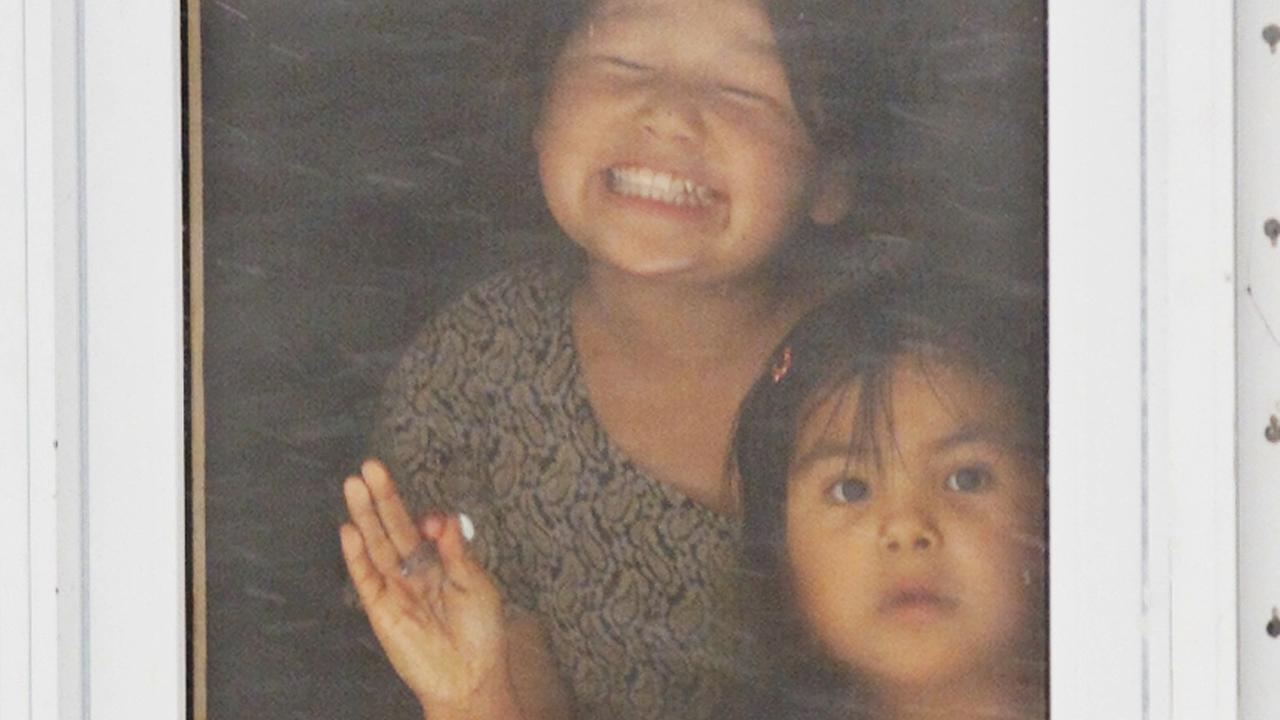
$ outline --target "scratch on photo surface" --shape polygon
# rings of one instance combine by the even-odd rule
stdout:
[[[262,629],[264,634],[270,637],[277,637],[296,634],[308,631],[320,624],[320,621],[316,619],[304,619],[294,621],[275,623],[264,625]]]
[[[366,183],[377,186],[384,186],[399,189],[409,190],[418,188],[419,184],[416,182],[378,173],[368,173],[363,176],[363,179]]]
[[[206,127],[206,130],[214,128],[226,131],[235,139],[243,143],[256,145],[259,139],[238,125],[222,121],[218,116],[206,113],[203,117],[203,122]]]
[[[304,63],[307,59],[305,55],[297,51],[287,48],[275,43],[270,43],[269,49],[277,53],[298,61]]]
[[[450,34],[457,39],[463,42],[484,45],[489,41],[485,38],[478,35],[465,33],[454,30]]]
[[[449,219],[456,221],[463,221],[486,225],[492,224],[493,220],[488,214],[464,207],[454,207],[449,209]]]
[[[248,263],[222,259],[215,259],[209,264],[220,269],[225,269],[236,272],[256,278],[265,278],[267,275],[267,271],[261,264]]]
[[[328,173],[310,165],[293,161],[288,161],[284,163],[284,167],[295,174],[315,178],[328,178],[332,176]]]
[[[1268,318],[1266,313],[1258,302],[1253,292],[1252,286],[1247,286],[1245,291],[1249,299],[1251,306],[1264,326],[1273,343],[1280,348],[1280,337],[1278,337]]]
[[[282,606],[287,604],[287,599],[283,594],[269,590],[263,589],[250,585],[246,585],[243,589],[244,594],[248,597],[269,602],[273,604]]]
[[[247,14],[232,6],[220,0],[215,0],[215,4],[227,12],[234,15],[242,20],[246,21],[250,20]]]
[[[1259,302],[1254,293],[1252,280],[1253,256],[1251,251],[1246,250],[1244,254],[1244,266],[1241,273],[1244,284],[1245,293],[1249,300],[1249,305],[1262,323],[1275,347],[1280,347],[1280,340],[1271,324],[1267,313]]]
[[[444,153],[434,149],[429,148],[428,153],[431,157],[445,163],[458,167],[463,167],[467,164],[462,159],[452,155]]]

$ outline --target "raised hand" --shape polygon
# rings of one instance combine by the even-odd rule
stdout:
[[[457,516],[430,515],[418,528],[410,518],[385,467],[375,459],[363,463],[360,475],[347,478],[343,491],[351,520],[340,528],[342,550],[349,574],[374,631],[395,670],[420,701],[430,720],[500,718],[512,720],[520,719],[508,667],[508,648],[500,594],[484,570],[468,558]],[[404,563],[409,556],[422,557],[424,543],[433,543],[440,562]]]

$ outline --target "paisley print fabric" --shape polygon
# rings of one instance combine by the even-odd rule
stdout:
[[[589,404],[572,340],[568,305],[575,278],[573,271],[545,264],[519,268],[486,280],[437,316],[411,346],[388,384],[372,450],[390,466],[415,513],[430,508],[470,513],[478,529],[472,552],[494,575],[509,603],[538,614],[548,628],[558,668],[575,693],[580,719],[691,720],[715,717],[727,675],[734,627],[726,614],[736,545],[736,524],[640,472],[607,437]]]

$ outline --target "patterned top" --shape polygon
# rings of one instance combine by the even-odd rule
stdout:
[[[389,382],[373,450],[389,465],[415,513],[429,507],[470,513],[478,529],[471,553],[491,571],[510,602],[543,618],[561,674],[571,684],[582,720],[693,720],[713,717],[724,688],[732,631],[726,616],[737,541],[736,523],[642,473],[607,437],[588,400],[572,338],[569,310],[575,274],[555,266],[536,265],[505,272],[477,286],[431,321],[406,354]]]

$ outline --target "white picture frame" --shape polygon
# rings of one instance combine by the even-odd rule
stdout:
[[[1234,419],[1233,163],[1232,10],[1228,2],[1053,0],[1049,2],[1049,148],[1051,485],[1051,711],[1054,718],[1236,717]],[[7,281],[22,276],[23,292],[8,284],[0,319],[6,337],[23,337],[22,351],[7,343],[0,372],[4,400],[1,448],[25,460],[4,479],[4,499],[26,508],[1,527],[0,717],[40,719],[182,717],[187,709],[184,522],[181,27],[177,3],[1,0],[0,90],[22,89],[22,102],[0,105],[0,149],[22,148],[22,163],[0,162],[0,263]]]

